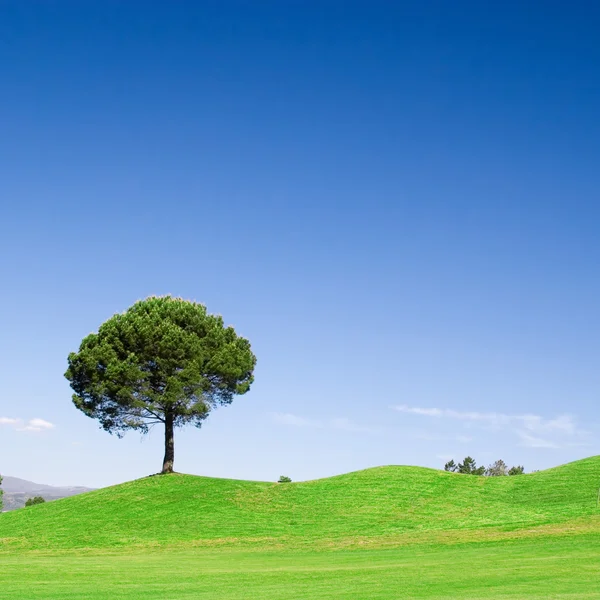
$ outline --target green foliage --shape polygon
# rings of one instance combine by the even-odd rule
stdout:
[[[66,375],[74,391],[73,402],[85,415],[99,420],[102,428],[120,437],[129,428],[145,434],[155,424],[165,424],[165,457],[163,472],[172,472],[174,453],[172,428],[189,424],[200,427],[213,408],[230,404],[234,396],[246,393],[252,382],[256,359],[247,340],[237,335],[232,327],[225,327],[222,317],[208,314],[201,304],[167,296],[150,298],[137,302],[124,313],[115,315],[100,326],[99,330],[83,339],[78,352],[69,354]]]
[[[278,483],[288,483],[292,482],[291,478],[287,476],[281,475],[278,481]]]
[[[44,503],[46,502],[44,498],[40,496],[34,496],[36,497],[29,498],[26,500],[25,505],[26,507]]]
[[[444,470],[448,472],[456,472],[458,469],[458,464],[457,466],[453,459],[449,460],[444,466]]]
[[[475,460],[472,457],[468,456],[463,460],[463,462],[458,464],[457,472],[462,474],[477,475],[484,475],[485,471],[485,466],[477,467]]]
[[[512,466],[508,472],[508,475],[511,476],[524,474],[524,467],[522,466]]]

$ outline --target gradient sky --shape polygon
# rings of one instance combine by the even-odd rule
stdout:
[[[0,1],[0,472],[44,483],[102,486],[157,472],[162,464],[162,431],[116,439],[73,407],[65,371],[67,354],[106,319],[147,295],[169,293],[202,302],[251,340],[258,362],[253,390],[213,414],[201,429],[187,428],[176,433],[176,471],[215,476],[273,480],[284,474],[297,481],[386,464],[411,464],[436,467],[469,454],[485,465],[498,458],[533,471],[600,453],[600,177],[600,5],[596,2],[333,2],[220,2],[12,1]]]

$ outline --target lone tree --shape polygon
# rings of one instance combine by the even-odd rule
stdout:
[[[130,428],[146,434],[152,426],[162,423],[165,429],[165,454],[161,473],[173,473],[174,453],[174,428],[188,424],[200,427],[213,408],[231,403],[234,396],[246,393],[251,386],[256,359],[247,340],[238,336],[232,327],[225,327],[220,316],[207,314],[205,306],[169,296],[148,298],[137,302],[124,313],[115,315],[101,325],[98,331],[84,338],[78,352],[69,354],[66,375],[74,392],[73,399],[74,405],[88,416],[99,420],[103,429],[120,437]]]

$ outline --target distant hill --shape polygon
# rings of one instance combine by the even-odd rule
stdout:
[[[55,500],[71,496],[90,491],[93,489],[79,486],[72,486],[58,487],[41,484],[10,476],[2,476],[1,488],[4,492],[3,497],[3,511],[8,511],[23,507],[27,499],[36,496],[41,496],[47,501]]]
[[[600,510],[597,506],[600,460],[598,456],[544,471],[511,477],[479,477],[417,467],[387,466],[313,481],[283,484],[219,479],[179,474],[153,476],[53,502],[0,515],[0,549],[56,549],[133,547],[137,548],[243,546],[324,548],[399,544],[414,540],[468,540],[549,532],[600,534]]]

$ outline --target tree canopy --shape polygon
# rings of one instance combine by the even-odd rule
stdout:
[[[477,467],[476,462],[472,457],[468,456],[463,460],[463,462],[458,464],[457,472],[463,474],[480,475],[484,475],[486,470],[484,466]]]
[[[169,296],[139,300],[124,313],[116,314],[100,326],[97,332],[84,337],[78,352],[70,353],[65,377],[70,381],[75,406],[91,418],[98,419],[102,428],[121,437],[129,428],[144,433],[157,423],[165,426],[165,455],[161,473],[172,472],[174,459],[174,428],[188,424],[200,427],[213,408],[230,404],[235,396],[246,393],[252,384],[256,360],[248,340],[238,336],[232,327],[225,327],[221,316],[208,314],[204,305]]]

